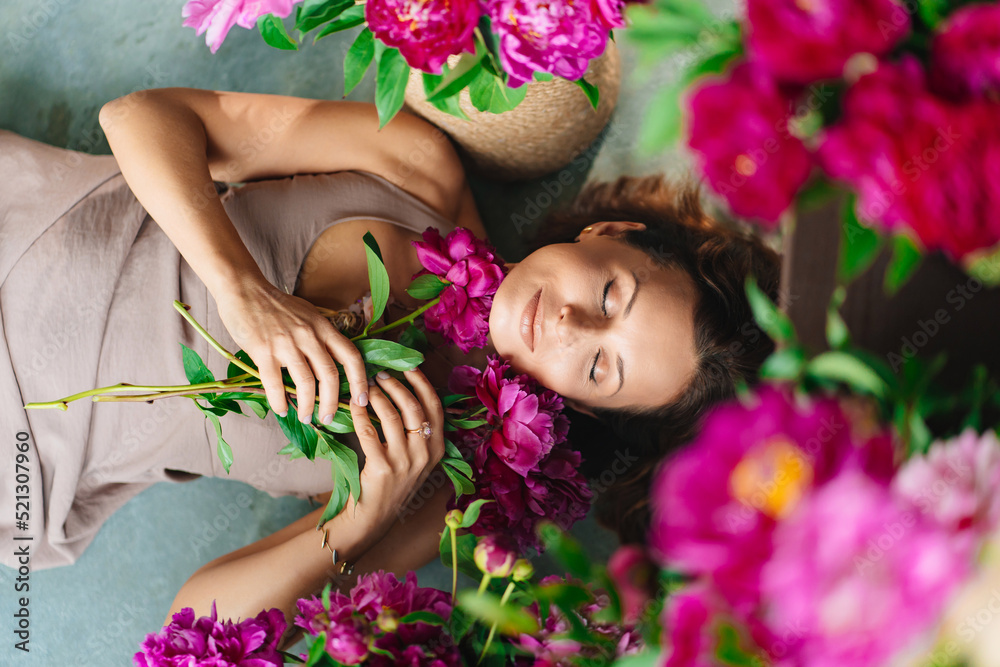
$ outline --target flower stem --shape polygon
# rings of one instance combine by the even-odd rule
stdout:
[[[483,659],[489,646],[490,646],[498,626],[497,622],[494,622],[491,627],[477,664]],[[515,585],[514,581],[510,581],[503,594],[500,601],[500,606],[503,607],[508,600],[513,590]]]
[[[29,403],[25,405],[25,409],[47,409],[56,408],[66,411],[69,402],[92,396],[97,400],[97,395],[118,391],[141,391],[170,392],[174,395],[182,395],[188,393],[198,393],[199,389],[210,391],[214,389],[228,390],[232,388],[243,388],[258,384],[257,380],[246,384],[229,384],[225,381],[213,381],[199,384],[160,386],[134,385],[127,383],[121,383],[117,385],[93,389],[77,393],[55,401]],[[247,379],[248,375],[244,374],[227,380],[242,380]],[[179,391],[183,393],[175,393]]]
[[[382,332],[412,321],[419,315],[431,307],[437,304],[440,300],[440,296],[438,296],[418,308],[406,316],[389,324],[383,326],[370,331],[366,334],[362,333],[349,339],[353,342],[368,336]]]
[[[448,526],[450,533],[452,556],[452,602],[454,606],[457,594],[457,568],[458,564],[457,551],[457,529]]]
[[[482,595],[491,580],[491,575],[484,573],[482,580],[478,589],[478,595]]]

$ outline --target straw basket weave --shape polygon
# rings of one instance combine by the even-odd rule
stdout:
[[[598,87],[600,95],[598,109],[593,109],[584,92],[574,83],[557,77],[547,81],[530,81],[524,100],[512,110],[499,114],[479,111],[472,105],[467,87],[460,92],[459,104],[470,120],[464,120],[441,111],[426,101],[421,72],[412,69],[406,89],[405,100],[408,109],[438,126],[465,150],[476,168],[487,177],[509,181],[535,178],[561,168],[586,149],[605,127],[617,101],[621,76],[620,60],[614,42],[609,41],[604,54],[591,62],[584,77]],[[450,56],[449,65],[454,66],[459,56]]]

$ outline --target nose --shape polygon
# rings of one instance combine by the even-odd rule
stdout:
[[[594,317],[580,308],[567,303],[560,308],[555,326],[556,340],[561,347],[574,347],[587,339],[597,331],[599,324]]]

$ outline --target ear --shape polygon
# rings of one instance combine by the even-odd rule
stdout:
[[[576,411],[590,416],[596,419],[597,415],[588,407],[579,402],[574,399],[564,398],[563,400],[564,404]]]
[[[626,221],[601,221],[588,226],[578,234],[577,240],[585,237],[608,236],[616,236],[628,231],[645,229],[646,225],[640,222]]]

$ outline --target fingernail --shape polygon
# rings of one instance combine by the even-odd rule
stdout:
[[[322,417],[322,423],[328,425],[332,423],[333,419],[333,415],[332,414],[328,414]]]
[[[377,373],[377,377],[382,380],[387,379],[391,376],[389,374],[386,370],[382,370]]]
[[[363,407],[368,404],[368,396],[367,392],[362,392],[358,397],[357,401],[358,405]]]
[[[311,420],[312,415],[299,415],[299,421],[302,423],[309,423]]]
[[[375,384],[375,380],[373,377],[369,377],[368,379],[367,377],[367,382],[368,386],[372,386]]]
[[[279,413],[280,412],[276,412],[274,413],[283,418],[287,416],[287,408],[286,410]]]

